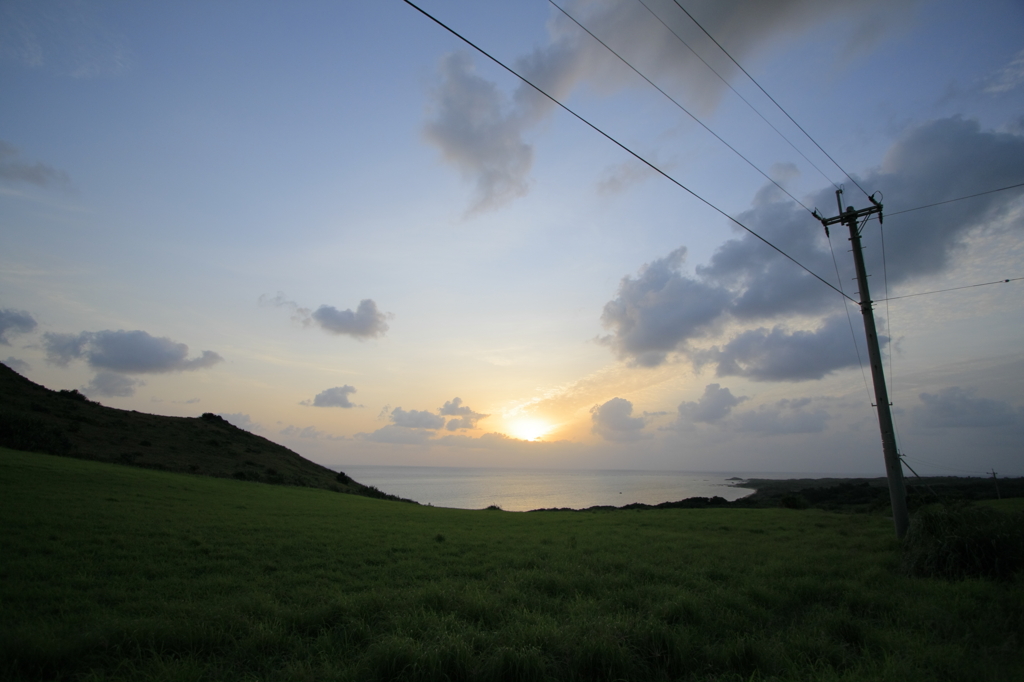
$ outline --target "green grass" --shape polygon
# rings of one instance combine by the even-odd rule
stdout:
[[[1019,577],[1009,581],[921,579],[903,576],[889,518],[782,509],[652,510],[584,513],[469,511],[423,507],[315,490],[206,478],[0,450],[0,674],[8,679],[117,680],[954,680],[1024,680],[1024,591]]]

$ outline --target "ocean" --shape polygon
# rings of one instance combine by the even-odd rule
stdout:
[[[388,466],[354,465],[343,467],[345,473],[362,484],[374,486],[385,492],[437,507],[482,509],[494,504],[507,511],[525,511],[544,508],[566,508],[581,509],[599,505],[621,506],[632,503],[656,504],[693,497],[719,496],[731,501],[751,494],[752,490],[733,486],[740,481],[735,473],[687,473],[659,471],[601,470],[572,471],[568,470]],[[775,478],[779,475],[759,475],[758,478]]]

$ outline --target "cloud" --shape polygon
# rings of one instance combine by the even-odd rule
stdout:
[[[732,409],[749,398],[745,396],[733,396],[729,388],[723,388],[717,383],[707,384],[701,398],[695,402],[683,402],[678,407],[678,424],[683,424],[695,422],[708,423],[715,423],[719,422],[728,416]]]
[[[431,108],[423,135],[442,152],[442,156],[476,186],[469,212],[495,209],[527,193],[534,148],[523,139],[532,128],[545,120],[557,106],[525,83],[520,83],[510,97],[475,72],[469,55],[461,52],[447,55],[439,63],[440,83],[431,94]],[[712,112],[726,86],[641,3],[625,3],[612,0],[577,0],[565,4],[566,9],[593,33],[607,41],[630,62],[641,66],[645,75],[667,90],[687,92],[690,106],[705,114]],[[702,24],[741,60],[774,38],[795,35],[813,26],[841,16],[853,24],[847,49],[860,48],[878,38],[880,25],[893,25],[894,9],[914,5],[916,0],[866,0],[857,4],[838,0],[779,0],[769,3],[752,0],[734,0],[703,4],[694,10]],[[552,10],[547,42],[515,61],[514,69],[558,101],[565,101],[576,88],[585,86],[606,96],[643,82],[603,46],[558,11]],[[635,170],[613,175],[601,184],[602,191],[615,191],[643,178]],[[672,6],[658,10],[669,25],[688,20]],[[735,72],[731,64],[717,67],[724,78]]]
[[[158,373],[204,369],[223,361],[220,355],[212,351],[203,351],[199,357],[187,359],[189,350],[187,344],[175,342],[166,337],[154,337],[143,331],[106,330],[98,332],[83,332],[77,335],[47,332],[42,339],[49,363],[63,366],[76,359],[84,359],[92,368],[123,373]]]
[[[354,313],[351,309],[340,311],[332,306],[322,305],[312,314],[312,319],[316,322],[326,331],[340,335],[348,335],[358,338],[372,338],[382,336],[388,331],[387,315],[378,311],[377,307],[374,301],[370,299],[363,299]]]
[[[392,316],[388,313],[383,313],[379,311],[375,302],[370,299],[362,300],[355,311],[350,309],[339,310],[333,306],[323,304],[314,312],[286,298],[280,291],[275,297],[271,298],[265,294],[260,296],[259,304],[263,306],[284,307],[291,311],[292,320],[308,327],[315,324],[325,331],[337,335],[347,335],[358,339],[373,338],[384,336],[389,328],[387,321]]]
[[[683,272],[685,246],[642,267],[638,275],[623,277],[615,298],[605,305],[601,320],[611,333],[602,339],[619,357],[634,365],[657,366],[678,353],[697,364],[718,362],[717,376],[742,376],[763,381],[816,379],[857,363],[845,315],[834,315],[840,304],[837,293],[748,233],[725,242],[692,276]],[[858,180],[862,186],[884,192],[886,214],[1024,182],[1024,135],[982,130],[977,122],[956,117],[932,121],[909,129],[889,148],[880,167]],[[1023,203],[1018,192],[998,192],[943,206],[941,210],[922,210],[892,215],[885,220],[887,269],[889,287],[946,270],[977,230],[1020,230],[1024,223],[1012,219]],[[750,210],[740,215],[739,220],[829,282],[835,280],[832,252],[823,232],[810,216],[770,185],[759,191]],[[701,348],[699,343],[725,330],[738,328],[731,338],[713,348]],[[824,188],[812,198],[831,215],[835,200],[832,190]],[[882,271],[880,248],[865,253],[869,273]],[[839,264],[841,282],[853,279],[852,258]],[[862,345],[862,325],[857,321],[854,335]],[[772,327],[753,326],[772,321]]]
[[[990,94],[1001,94],[1009,92],[1024,84],[1024,50],[1020,50],[1008,64],[990,78],[983,89],[983,92]]]
[[[612,195],[621,193],[656,174],[650,167],[632,158],[605,169],[597,185],[598,193],[604,195]],[[663,170],[668,170],[668,164],[660,164],[648,155],[649,160]]]
[[[462,404],[461,398],[455,397],[454,399],[445,403],[438,411],[439,415],[446,416],[452,416],[456,418],[448,420],[445,428],[449,431],[468,429],[476,428],[476,422],[488,416],[487,414],[481,414],[475,412],[467,406]]]
[[[219,413],[218,416],[222,417],[231,424],[245,431],[253,432],[261,428],[261,424],[254,422],[248,414],[242,413]],[[193,401],[185,401],[187,403]]]
[[[701,361],[710,360],[717,363],[716,376],[741,376],[757,381],[795,381],[816,380],[838,370],[858,365],[857,349],[851,343],[849,320],[843,315],[837,315],[826,319],[820,328],[814,331],[788,331],[780,325],[771,329],[761,328],[746,331],[736,336],[720,349],[716,346],[693,355]],[[879,335],[879,345],[884,348],[888,341],[887,337]]]
[[[82,391],[88,395],[97,395],[109,397],[129,397],[134,395],[136,387],[144,385],[145,382],[111,371],[99,371],[93,378],[87,386]]]
[[[730,299],[729,291],[682,275],[680,269],[686,254],[686,247],[680,247],[664,258],[645,265],[636,279],[626,276],[621,281],[617,298],[605,305],[601,319],[605,327],[613,331],[612,336],[603,338],[620,356],[642,366],[655,366],[664,362],[668,353],[678,349],[692,339],[703,337],[714,331]]]
[[[396,407],[390,414],[390,418],[394,425],[400,427],[414,429],[441,429],[445,424],[445,418],[427,411],[414,410],[406,411],[400,407]]]
[[[3,361],[6,366],[18,373],[24,376],[31,368],[28,363],[12,356]]]
[[[7,334],[18,334],[29,333],[35,330],[37,323],[34,319],[27,311],[10,309],[0,309],[0,345],[10,345]]]
[[[351,408],[355,406],[349,399],[348,395],[356,392],[355,388],[348,385],[338,387],[330,388],[316,395],[312,401],[302,401],[300,404],[308,406],[323,407],[332,407]]]
[[[924,426],[934,428],[987,427],[996,427],[1012,425],[1022,420],[1022,413],[1007,402],[974,397],[974,390],[953,386],[944,389],[935,394],[921,393],[920,398],[922,405],[912,410],[915,421]]]
[[[44,9],[31,0],[6,0],[0,4],[0,57],[17,62],[28,68],[43,69],[62,76],[66,75],[75,78],[115,77],[130,68],[131,58],[124,36],[110,29],[100,18],[102,9],[71,0],[47,3]]]
[[[15,182],[32,184],[41,187],[70,187],[70,179],[66,173],[39,162],[31,163],[21,160],[19,151],[14,147],[0,139],[0,181]]]
[[[424,125],[424,137],[440,149],[444,159],[456,167],[468,179],[475,184],[475,194],[470,207],[470,213],[494,208],[526,194],[528,187],[527,176],[533,161],[533,148],[520,138],[526,121],[511,106],[494,84],[475,74],[471,58],[465,52],[447,54],[440,62],[441,82],[433,93],[433,118]]]
[[[633,406],[631,402],[625,399],[616,397],[598,406],[594,406],[591,410],[592,420],[592,433],[599,435],[606,440],[617,442],[626,442],[639,440],[642,436],[641,432],[645,425],[646,421],[643,417],[631,417]]]
[[[781,400],[770,406],[761,406],[759,409],[738,413],[732,419],[737,431],[765,435],[778,435],[822,432],[830,415],[823,409],[808,410],[804,408],[811,403],[811,399],[804,398],[795,400]]]
[[[431,441],[434,432],[426,429],[404,427],[396,424],[390,424],[370,433],[358,433],[354,436],[359,439],[382,443],[399,444],[421,444]]]

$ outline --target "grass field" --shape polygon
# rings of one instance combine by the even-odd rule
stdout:
[[[5,679],[128,680],[1024,680],[1024,584],[981,580],[951,582],[902,576],[891,521],[885,517],[783,509],[682,509],[582,513],[471,511],[424,507],[315,490],[183,475],[0,449],[0,673]]]

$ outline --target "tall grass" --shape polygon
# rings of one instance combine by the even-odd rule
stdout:
[[[1024,512],[1005,513],[990,507],[967,506],[958,504],[923,508],[915,513],[903,545],[903,564],[906,571],[912,575],[941,577],[951,579],[982,577],[1009,579],[1024,568]]]
[[[422,507],[320,491],[174,474],[0,450],[0,677],[21,680],[737,680],[1001,680],[1024,678],[1019,643],[1024,641],[1024,592],[1019,581],[916,579],[903,574],[888,518],[781,509],[745,510],[727,509],[515,514]]]

